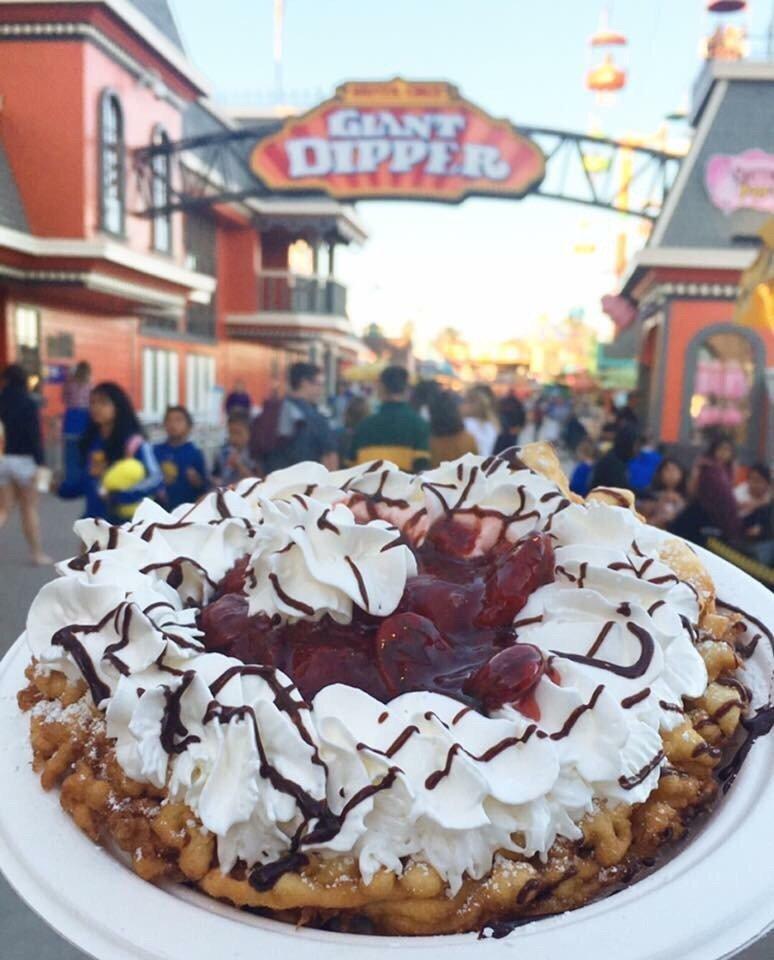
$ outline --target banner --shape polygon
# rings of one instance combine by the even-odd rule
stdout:
[[[539,147],[505,120],[495,119],[462,97],[454,86],[444,82],[414,82],[397,79],[385,82],[350,82],[339,87],[334,97],[301,116],[287,119],[280,131],[258,142],[251,155],[251,169],[267,186],[276,191],[322,191],[339,200],[398,198],[457,203],[469,196],[521,197],[539,184],[545,174],[545,160]]]

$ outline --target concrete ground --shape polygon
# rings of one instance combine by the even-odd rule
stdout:
[[[52,575],[52,571],[38,569],[26,563],[27,554],[16,513],[0,534],[0,656],[10,646],[23,627],[27,609],[36,592]],[[0,874],[0,959],[5,960],[85,960],[85,955],[65,942],[19,900]],[[45,497],[41,509],[45,548],[57,559],[67,558],[75,552],[77,544],[71,529],[78,512],[78,504],[64,503]],[[774,932],[767,938],[738,956],[738,960],[774,960]]]

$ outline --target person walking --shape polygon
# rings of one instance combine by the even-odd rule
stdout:
[[[88,424],[79,445],[79,472],[74,478],[65,478],[59,487],[58,494],[65,499],[85,498],[84,516],[105,519],[112,523],[121,523],[130,518],[143,498],[154,495],[163,484],[163,477],[152,447],[145,437],[130,399],[120,386],[112,382],[103,382],[94,387],[90,395]]]
[[[639,428],[640,419],[638,411],[640,400],[639,392],[633,391],[628,394],[625,405],[615,408],[615,415],[616,427],[619,429],[624,426],[628,426],[637,431]]]
[[[586,497],[590,491],[596,456],[594,445],[590,438],[586,436],[576,445],[575,454],[577,461],[570,478],[570,490],[579,496]]]
[[[343,425],[337,433],[338,451],[341,464],[348,467],[352,462],[352,448],[355,432],[358,426],[370,413],[370,407],[367,397],[360,395],[355,395],[350,398],[343,415]]]
[[[91,368],[88,362],[80,361],[65,382],[62,389],[62,398],[65,409],[62,424],[63,458],[63,469],[65,477],[77,476],[80,466],[79,442],[87,427],[89,416],[89,401],[91,390]]]
[[[262,462],[267,473],[306,461],[318,461],[331,470],[337,469],[339,462],[336,439],[326,419],[318,408],[323,396],[324,387],[321,367],[307,362],[296,362],[288,370],[288,392],[284,399],[265,404],[264,411],[253,423],[251,448],[253,456]]]
[[[613,488],[632,489],[631,481],[629,473],[629,465],[636,453],[637,435],[636,430],[627,424],[617,430],[611,449],[600,458],[593,471],[592,478],[592,488],[600,486]]]
[[[569,453],[576,455],[579,445],[585,440],[589,439],[589,435],[587,430],[580,418],[578,409],[574,404],[570,409],[561,432],[561,439]]]
[[[444,462],[455,460],[468,453],[480,453],[476,439],[465,427],[457,399],[452,391],[443,391],[430,403],[430,454],[432,467],[436,468]]]
[[[241,411],[248,415],[250,414],[252,406],[252,401],[245,384],[242,379],[236,379],[232,390],[228,395],[225,401],[225,411],[227,416],[234,412]]]
[[[12,364],[5,368],[0,381],[0,423],[2,427],[4,447],[0,459],[0,528],[6,523],[14,502],[18,503],[23,533],[30,549],[33,564],[46,565],[52,562],[42,547],[36,479],[39,467],[43,466],[44,458],[38,405],[30,395],[26,373],[20,365]]]
[[[408,401],[411,406],[425,421],[429,423],[430,415],[430,404],[438,395],[442,390],[440,384],[434,380],[420,380],[414,386],[410,392]]]
[[[489,391],[478,386],[472,386],[466,395],[462,411],[464,415],[464,429],[475,439],[478,455],[486,457],[492,454],[498,436],[499,420]]]
[[[167,407],[164,423],[167,436],[164,442],[154,445],[154,452],[159,463],[164,479],[164,484],[158,498],[169,511],[173,510],[182,504],[194,502],[207,488],[207,473],[203,451],[189,439],[193,426],[193,419],[188,409],[181,405]]]
[[[493,450],[494,455],[499,455],[509,449],[519,445],[521,435],[523,431],[525,416],[523,406],[517,401],[518,405],[502,402],[500,410],[501,431],[496,440]]]
[[[660,451],[655,446],[651,437],[647,433],[639,436],[636,454],[629,465],[629,474],[632,488],[638,496],[650,488],[663,457]]]
[[[379,410],[361,422],[355,432],[353,443],[353,458],[356,465],[375,460],[387,460],[395,463],[400,469],[411,472],[418,472],[428,468],[430,464],[429,424],[408,403],[409,372],[402,366],[388,366],[382,372],[379,379],[379,392],[381,403]]]

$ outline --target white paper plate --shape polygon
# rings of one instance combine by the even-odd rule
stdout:
[[[87,839],[60,808],[57,790],[45,794],[31,768],[27,718],[17,710],[15,696],[23,681],[29,651],[17,642],[0,665],[0,867],[21,897],[62,936],[99,960],[322,960],[381,960],[405,950],[418,960],[461,959],[516,955],[522,960],[598,960],[605,957],[632,960],[718,960],[729,957],[774,926],[774,858],[771,847],[774,812],[774,735],[756,742],[735,784],[703,829],[672,862],[625,891],[591,906],[519,928],[504,940],[479,942],[474,935],[431,938],[368,937],[295,929],[284,924],[242,913],[180,886],[159,889],[138,879],[131,869]],[[769,592],[723,560],[702,554],[718,586],[719,595],[750,611],[768,625],[774,623],[774,599]],[[762,644],[753,659],[760,677],[770,678],[771,652]]]

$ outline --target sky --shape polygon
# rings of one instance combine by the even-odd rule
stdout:
[[[332,95],[337,84],[350,79],[441,79],[454,83],[464,96],[492,114],[520,123],[585,132],[596,124],[606,136],[655,132],[666,114],[685,103],[700,66],[699,46],[712,21],[701,0],[438,0],[285,0],[283,75],[284,100],[308,108]],[[475,343],[529,336],[541,314],[556,319],[577,308],[604,333],[609,327],[599,308],[599,298],[615,288],[612,253],[615,234],[625,228],[638,243],[637,224],[631,218],[555,200],[530,197],[524,200],[469,199],[459,206],[381,201],[358,204],[358,214],[370,235],[366,245],[337,251],[337,274],[349,289],[349,313],[357,330],[375,321],[389,333],[398,333],[407,321],[414,322],[421,346],[443,327],[454,326]],[[226,107],[271,104],[275,88],[273,58],[273,0],[172,0],[190,60],[210,79],[213,100]],[[608,8],[610,25],[628,36],[629,44],[621,58],[628,72],[628,86],[611,105],[599,105],[582,81],[594,58],[587,40],[597,27],[603,6]],[[751,36],[763,36],[770,12],[770,0],[752,0],[746,19]],[[572,251],[580,243],[597,247],[591,255]]]

